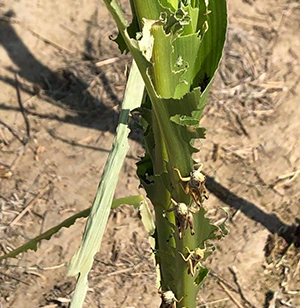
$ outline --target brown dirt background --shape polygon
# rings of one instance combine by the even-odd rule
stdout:
[[[219,207],[228,207],[231,215],[229,223],[230,234],[221,242],[216,243],[216,251],[207,262],[212,271],[199,294],[199,307],[300,307],[299,250],[286,244],[294,240],[292,233],[300,218],[300,155],[299,150],[300,90],[300,3],[296,0],[229,0],[228,4],[229,28],[225,53],[210,96],[202,124],[208,129],[207,138],[200,143],[201,151],[198,156],[205,165],[210,196],[206,204],[213,219],[220,218]],[[0,172],[9,178],[0,178],[0,253],[8,252],[78,211],[91,205],[113,139],[126,80],[125,72],[130,62],[130,56],[120,56],[116,45],[107,38],[116,32],[115,25],[101,1],[91,0],[42,1],[38,0],[1,0],[0,6]],[[147,239],[137,213],[131,207],[125,206],[111,213],[101,252],[97,255],[89,281],[89,288],[85,307],[159,307],[160,299],[155,286],[155,272]],[[0,264],[0,295],[2,307],[67,307],[75,283],[74,279],[66,277],[66,263],[78,248],[85,222],[82,218],[70,229],[63,229],[49,241],[42,241],[37,252],[30,252]],[[131,147],[126,159],[116,192],[116,197],[142,193],[135,171],[135,164],[142,152],[140,132],[132,131],[130,141]],[[26,138],[26,126],[17,100],[15,72],[18,76],[22,101],[29,121],[31,139],[25,147],[19,139]],[[268,239],[271,255],[266,259],[264,248]],[[15,219],[33,199],[28,211],[21,217]],[[101,61],[114,58],[110,64]],[[129,13],[124,0],[124,10]]]

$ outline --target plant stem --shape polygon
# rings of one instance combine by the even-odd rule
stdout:
[[[171,196],[178,202],[183,202],[189,205],[192,202],[191,197],[184,192],[174,172],[170,171],[168,175],[169,186],[174,188],[171,195],[162,182],[156,190],[157,195],[161,202],[156,202],[152,200],[155,210],[158,246],[160,256],[159,261],[161,277],[161,286],[163,291],[172,290],[178,299],[183,299],[177,305],[177,307],[183,307],[196,308],[196,297],[199,289],[194,283],[194,278],[187,271],[188,265],[183,259],[179,252],[186,254],[185,247],[193,249],[197,246],[194,239],[187,231],[183,239],[178,238],[170,224],[176,225],[174,213],[166,213],[165,210],[169,208]],[[155,157],[153,164],[154,174],[160,174],[166,171],[165,162],[168,162],[172,168],[180,168],[180,170],[188,170],[189,173],[193,168],[192,161],[188,158],[183,162],[178,160],[177,156],[170,150],[168,138],[165,128],[169,125],[172,125],[171,121],[163,114],[163,110],[160,110],[159,105],[152,93],[149,93],[152,100],[152,128],[154,133],[155,143]],[[163,95],[157,88],[158,95]]]

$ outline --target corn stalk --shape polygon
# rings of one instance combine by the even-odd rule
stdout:
[[[194,162],[192,155],[198,151],[193,145],[195,139],[205,137],[205,130],[199,124],[205,104],[205,100],[221,57],[226,33],[227,21],[225,0],[131,0],[133,22],[129,25],[117,0],[103,0],[119,28],[119,35],[116,40],[121,51],[130,51],[139,69],[146,88],[147,95],[141,107],[137,110],[143,118],[145,155],[138,164],[138,175],[155,209],[156,233],[155,257],[160,270],[160,287],[163,292],[172,291],[178,300],[177,307],[196,308],[196,298],[200,287],[209,271],[199,262],[194,262],[191,254],[198,249],[202,252],[201,263],[212,253],[212,246],[208,241],[217,238],[220,227],[213,224],[205,217],[206,211],[201,200],[201,209],[193,215],[195,235],[191,235],[184,226],[184,237],[181,236],[175,211],[170,211],[171,199],[186,204],[190,210],[195,207],[193,195],[186,193],[175,169],[178,169],[180,174],[187,177],[194,169]]]

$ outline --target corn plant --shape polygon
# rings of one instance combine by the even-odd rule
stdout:
[[[180,307],[196,307],[196,297],[200,286],[209,272],[201,263],[211,254],[212,247],[208,240],[218,237],[219,226],[212,225],[207,217],[203,204],[206,198],[205,177],[201,171],[202,163],[196,167],[192,155],[198,151],[193,145],[195,139],[204,137],[205,130],[199,125],[207,94],[222,54],[227,24],[225,0],[131,0],[133,20],[129,28],[117,1],[104,0],[118,27],[120,33],[116,41],[122,50],[129,50],[137,64],[146,88],[146,97],[138,111],[143,119],[145,155],[138,164],[137,174],[154,207],[156,228],[154,253],[160,274],[160,286],[162,293],[171,291],[174,296],[170,301]],[[168,303],[162,295],[163,301]]]
[[[213,224],[206,214],[204,204],[207,197],[205,185],[205,176],[202,172],[203,164],[196,164],[192,156],[199,151],[194,146],[195,139],[205,138],[205,129],[199,126],[206,98],[221,57],[227,29],[226,0],[130,0],[133,19],[129,25],[117,0],[103,0],[118,26],[119,34],[115,40],[122,52],[130,52],[133,58],[133,64],[127,86],[114,145],[107,162],[97,195],[91,208],[61,224],[54,230],[35,239],[10,255],[14,257],[21,251],[36,249],[36,243],[43,238],[48,238],[62,226],[69,226],[79,216],[89,215],[81,246],[69,264],[69,274],[77,277],[77,285],[70,307],[82,307],[87,288],[87,277],[92,265],[94,256],[99,250],[113,198],[118,176],[128,148],[128,129],[127,124],[130,111],[140,114],[141,126],[144,131],[144,141],[145,155],[137,164],[137,174],[154,208],[154,220],[142,196],[128,197],[115,204],[128,203],[140,208],[142,218],[151,239],[152,250],[158,270],[159,291],[162,299],[161,307],[196,307],[197,294],[209,271],[203,263],[213,250],[212,240],[221,238],[226,232],[225,223]]]

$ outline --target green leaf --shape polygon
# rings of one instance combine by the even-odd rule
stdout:
[[[38,243],[44,240],[50,240],[53,235],[57,233],[63,228],[68,228],[74,224],[78,218],[86,218],[90,214],[91,208],[88,208],[84,210],[77,213],[66,219],[62,222],[29,241],[23,245],[4,255],[0,256],[0,261],[9,258],[14,258],[21,253],[26,252],[30,250],[36,251],[38,248]],[[137,195],[133,196],[116,199],[112,202],[111,208],[114,209],[118,207],[123,204],[128,204],[132,205],[136,208],[142,206],[141,210],[141,216],[144,217],[143,222],[148,233],[151,235],[154,233],[153,227],[154,223],[150,214],[148,206],[143,196]]]
[[[133,5],[132,0],[130,0],[130,2],[133,18],[131,23],[127,30],[129,37],[134,38],[136,38],[137,33],[140,31],[139,28],[137,16],[135,12],[134,3]],[[129,50],[120,32],[119,32],[116,38],[114,38],[111,36],[110,35],[110,39],[114,41],[118,46],[121,53],[121,54],[130,52],[129,51]]]
[[[198,72],[195,78],[193,83],[193,87],[200,86],[203,91],[212,79],[218,67],[221,58],[226,37],[227,25],[226,4],[226,0],[210,0],[208,7],[209,14],[207,15],[208,29],[204,36],[202,43],[200,47],[199,53],[198,57],[202,59],[194,69]]]
[[[191,197],[185,194],[173,170],[177,167],[183,176],[188,176],[193,169],[194,162],[192,156],[198,150],[193,147],[194,138],[204,137],[204,131],[199,124],[205,105],[205,101],[221,57],[226,34],[227,19],[226,10],[226,0],[188,0],[184,1],[172,0],[132,0],[142,34],[141,37],[129,35],[127,28],[122,19],[119,9],[109,0],[104,0],[116,22],[123,39],[136,62],[144,81],[148,97],[140,110],[144,118],[146,155],[139,166],[138,173],[145,189],[154,206],[155,211],[157,231],[156,259],[160,262],[161,286],[163,290],[171,289],[179,299],[183,295],[183,300],[176,305],[180,307],[195,307],[197,293],[202,280],[206,275],[204,270],[197,277],[198,287],[193,276],[187,274],[187,266],[178,251],[183,252],[186,246],[192,249],[200,246],[210,248],[208,241],[218,237],[217,233],[222,229],[212,224],[209,219],[205,217],[206,211],[201,211],[194,217],[196,234],[192,236],[187,232],[182,241],[174,232],[175,218],[173,212],[165,212],[169,206],[171,197],[179,202],[192,203]],[[211,252],[207,250],[206,255]]]
[[[195,283],[199,288],[202,285],[209,274],[209,269],[204,267],[200,266],[200,269],[197,276],[196,275]]]
[[[38,247],[37,246],[40,241],[44,240],[48,240],[61,229],[65,227],[66,228],[68,228],[73,225],[78,218],[83,218],[88,216],[90,212],[90,208],[88,208],[68,218],[59,224],[55,226],[43,233],[33,239],[29,241],[23,245],[4,255],[0,256],[0,260],[3,260],[9,258],[14,258],[21,253],[25,252],[29,250],[33,250],[36,251]]]
[[[133,63],[126,89],[118,126],[116,135],[113,146],[106,163],[102,177],[85,229],[81,246],[80,247],[70,262],[68,275],[77,276],[77,282],[76,287],[71,304],[71,308],[77,308],[82,307],[88,286],[87,276],[93,264],[94,256],[100,249],[102,239],[106,226],[114,193],[118,180],[119,175],[127,152],[129,148],[128,139],[129,130],[128,125],[128,119],[130,111],[140,106],[143,96],[144,88],[144,84],[139,72],[134,61]],[[116,1],[111,1],[111,4],[114,5],[115,12],[118,16],[119,23],[122,27],[126,27],[126,22],[124,22],[120,9]]]

